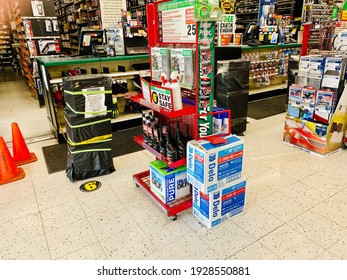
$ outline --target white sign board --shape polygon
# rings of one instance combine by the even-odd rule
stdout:
[[[103,29],[113,27],[118,27],[118,24],[121,20],[121,9],[126,10],[126,0],[100,0],[100,6],[102,25]]]
[[[159,34],[159,41],[167,43],[196,43],[196,26],[194,18],[194,0],[176,0],[178,1],[163,2],[158,5],[158,12]]]

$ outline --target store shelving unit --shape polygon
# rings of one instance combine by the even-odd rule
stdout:
[[[44,106],[44,101],[42,89],[42,81],[40,78],[36,59],[40,56],[45,56],[60,55],[60,49],[59,32],[56,27],[56,19],[54,11],[53,0],[47,0],[42,3],[42,10],[40,15],[35,9],[35,6],[29,1],[25,1],[11,0],[12,18],[12,25],[15,41],[16,56],[19,62],[22,75],[23,75],[31,93],[31,96],[38,99],[40,107]]]
[[[290,44],[276,45],[244,46],[226,47],[220,47],[216,48],[216,59],[220,60],[239,59],[250,60],[249,95],[255,95],[264,93],[270,96],[276,93],[280,90],[286,90],[288,83],[287,71],[288,67],[288,52],[295,52],[299,53],[301,44],[295,43]],[[270,78],[268,79],[264,76],[266,75]],[[230,50],[226,51],[228,47]]]
[[[302,16],[302,22],[305,23],[309,22],[313,24],[313,25],[318,24],[323,21],[327,20],[331,18],[331,16],[333,5],[329,5],[327,4],[323,1],[318,1],[322,3],[317,4],[313,3],[310,1],[305,0],[303,7]]]
[[[98,0],[55,0],[54,3],[60,31],[62,44],[63,52],[69,54],[78,54],[79,35],[82,28],[101,29],[101,18],[100,5]]]
[[[276,2],[275,0],[276,12],[284,16],[289,16],[293,17],[294,16],[295,0],[277,0]]]
[[[235,12],[237,20],[236,23],[236,27],[237,31],[244,32],[248,25],[248,24],[252,22],[257,23],[258,19],[259,9],[259,0],[240,0],[242,1],[238,1],[235,3],[236,9],[235,7]]]
[[[7,13],[4,11],[0,11],[0,68],[3,69],[9,66],[13,66],[13,59],[12,44],[11,46],[12,40],[12,34],[11,30],[10,23]]]

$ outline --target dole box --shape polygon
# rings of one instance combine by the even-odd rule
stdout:
[[[193,214],[205,225],[209,228],[212,228],[218,225],[236,215],[243,212],[245,208],[246,180],[244,179],[240,179],[234,182],[230,185],[223,188],[219,189],[213,191],[208,194],[205,194],[198,188],[194,186],[193,191]]]
[[[226,140],[226,143],[214,145],[206,140],[189,141],[187,147],[187,176],[188,182],[197,187],[204,193],[208,193],[217,189],[231,184],[231,182],[240,178],[243,164],[243,157],[244,141],[240,138],[234,135],[221,137]]]
[[[175,200],[190,194],[191,192],[189,183],[187,181],[187,177],[186,166],[184,165],[174,168],[169,167],[167,164],[160,160],[150,162],[150,188],[152,192],[166,204],[175,201]]]

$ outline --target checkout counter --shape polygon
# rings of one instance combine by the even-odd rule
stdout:
[[[82,56],[70,57],[41,57],[37,58],[39,71],[42,83],[42,93],[46,107],[47,113],[47,117],[49,121],[52,133],[55,135],[59,143],[65,142],[64,133],[65,133],[64,110],[61,88],[62,84],[62,76],[71,71],[78,71],[84,74],[101,74],[109,76],[116,80],[120,80],[127,83],[130,91],[133,88],[132,81],[137,75],[144,77],[150,76],[149,69],[141,69],[149,63],[149,54],[143,54],[141,55],[129,55],[109,57]],[[141,114],[124,114],[124,116],[117,118],[112,121],[112,126],[121,125],[127,122],[137,121],[140,125],[141,119]]]

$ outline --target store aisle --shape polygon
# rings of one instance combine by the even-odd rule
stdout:
[[[37,141],[42,139],[46,139],[52,135],[50,129],[45,108],[40,108],[38,101],[32,97],[28,88],[22,78],[15,74],[13,70],[7,67],[6,71],[0,72],[0,134],[9,145],[11,140],[11,122],[17,122],[25,139],[29,142],[32,141]]]
[[[136,187],[132,179],[132,174],[148,169],[149,162],[155,158],[145,150],[113,159],[117,171],[112,174],[96,178],[102,183],[102,187],[94,192],[84,193],[78,190],[83,181],[71,183],[63,171],[48,176],[42,153],[41,146],[53,144],[54,140],[29,144],[29,149],[38,155],[38,161],[24,166],[26,176],[23,180],[0,186],[0,259],[143,259],[347,259],[347,179],[344,168],[347,164],[346,150],[341,151],[325,158],[316,157],[282,143],[282,137],[285,114],[275,116],[259,120],[250,119],[245,136],[244,174],[248,178],[246,194],[247,198],[245,213],[211,230],[201,225],[189,210],[179,215],[177,222],[168,219],[158,206],[141,189]]]

